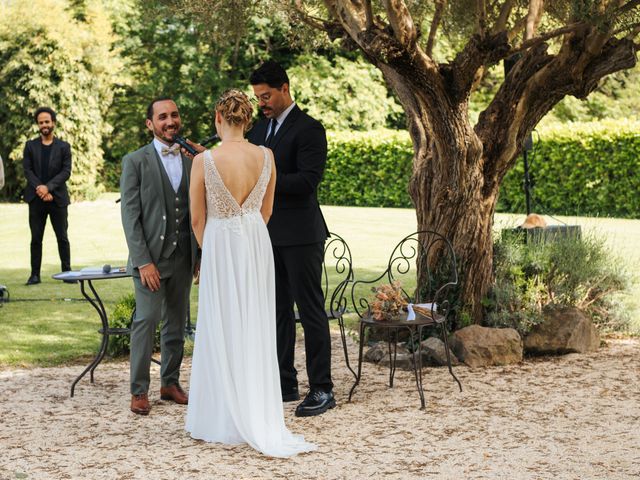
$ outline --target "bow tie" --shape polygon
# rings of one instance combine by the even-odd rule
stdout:
[[[161,152],[162,156],[173,155],[179,155],[180,151],[180,145],[176,143],[169,147],[163,146],[161,150]]]

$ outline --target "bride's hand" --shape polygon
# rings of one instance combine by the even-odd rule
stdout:
[[[199,153],[203,153],[206,149],[205,147],[199,144],[195,143],[188,139],[186,139],[186,142],[191,146]],[[192,159],[195,157],[192,155],[187,151],[183,148],[181,148],[181,152],[186,156]]]

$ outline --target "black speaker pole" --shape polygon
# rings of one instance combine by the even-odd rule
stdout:
[[[528,150],[526,147],[523,149],[524,171],[524,188],[526,207],[526,212],[528,216],[531,212],[531,195],[530,191],[531,185],[528,160]]]

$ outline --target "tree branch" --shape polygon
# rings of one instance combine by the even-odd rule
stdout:
[[[450,92],[454,101],[461,101],[467,98],[480,70],[485,64],[492,63],[509,55],[510,49],[507,36],[505,32],[499,32],[494,35],[487,35],[483,38],[478,35],[474,35],[465,46],[462,51],[458,53],[448,69],[451,71],[452,76],[450,88]]]
[[[365,14],[366,20],[365,24],[367,29],[371,28],[373,25],[373,14],[371,0],[365,0]]]
[[[426,51],[427,55],[431,57],[433,53],[437,31],[442,20],[443,13],[446,6],[447,0],[436,0],[434,15],[431,24],[427,43],[426,47]]]
[[[622,15],[634,9],[640,5],[640,0],[630,0],[629,2],[624,5],[620,7],[616,13],[618,15]]]
[[[628,30],[631,29],[631,31],[624,37],[629,40],[633,39],[640,34],[640,23],[635,23],[623,29],[619,29],[613,32],[614,37],[615,36]]]
[[[362,2],[355,0],[324,0],[325,5],[332,17],[336,19],[348,35],[364,50],[364,46],[360,42],[359,37],[362,32],[366,30],[366,15]]]
[[[515,24],[514,24],[513,28],[508,31],[507,34],[509,41],[511,41],[523,30],[524,30],[526,23],[526,16],[523,16],[516,20]]]
[[[546,33],[537,37],[525,41],[518,47],[511,50],[507,56],[511,55],[518,52],[527,50],[538,45],[539,44],[545,42],[550,39],[573,32],[585,27],[584,23],[577,22]]]
[[[496,21],[492,30],[493,33],[496,33],[500,31],[506,30],[507,24],[513,8],[514,6],[515,0],[507,0],[502,4],[499,15]]]
[[[405,0],[383,0],[391,28],[396,39],[401,45],[409,51],[414,50],[417,40],[417,32],[411,15],[404,1]]]
[[[301,21],[306,24],[315,29],[320,30],[324,30],[326,29],[324,20],[313,16],[309,15],[304,8],[302,0],[294,0],[293,5],[294,10],[298,15]]]
[[[486,5],[485,0],[476,0],[476,16],[477,20],[476,27],[476,32],[480,37],[484,36],[486,29],[486,24],[487,16]]]
[[[536,32],[538,26],[541,20],[542,14],[544,10],[544,0],[529,0],[529,7],[526,22],[524,38],[525,41],[533,38]]]

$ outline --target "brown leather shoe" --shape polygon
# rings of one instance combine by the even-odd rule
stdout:
[[[131,404],[131,411],[137,414],[142,415],[148,415],[150,411],[151,407],[148,399],[148,395],[146,394],[132,395]]]
[[[175,384],[170,386],[165,387],[161,387],[160,392],[162,400],[171,400],[178,404],[184,405],[188,404],[188,396],[180,386],[179,384]]]

